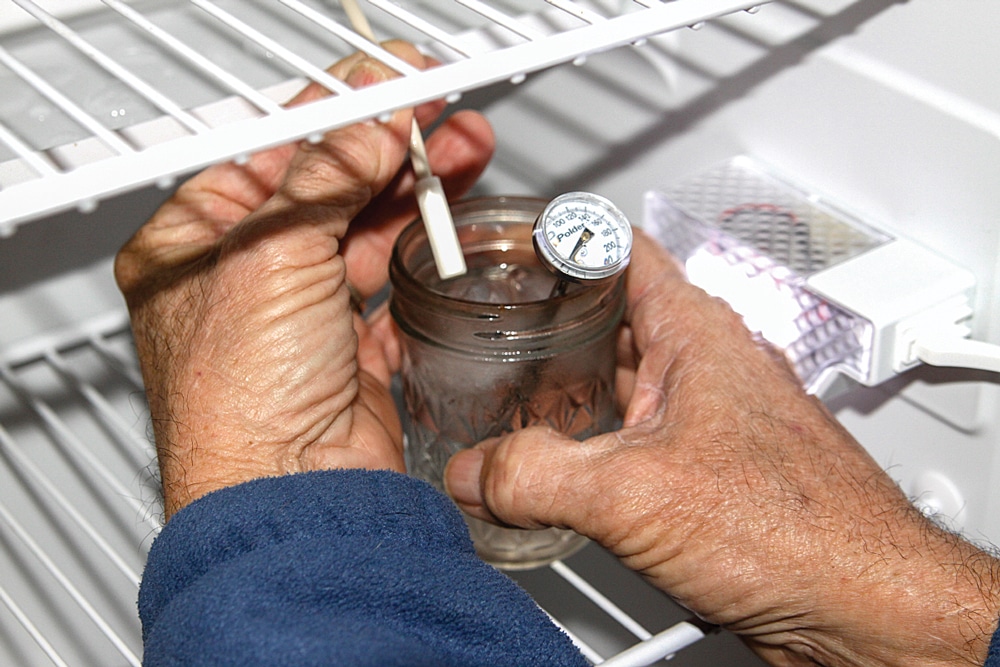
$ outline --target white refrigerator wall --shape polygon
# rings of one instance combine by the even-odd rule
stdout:
[[[1000,69],[1000,8],[987,0],[868,0],[860,2],[815,2],[812,18],[781,4],[766,6],[755,16],[741,15],[651,40],[649,44],[592,57],[583,67],[564,67],[541,74],[518,87],[495,91],[484,107],[500,137],[498,154],[481,187],[487,192],[553,192],[587,188],[612,198],[638,223],[642,218],[642,195],[738,154],[748,154],[887,231],[912,238],[973,271],[978,279],[973,338],[1000,344],[1000,309],[996,305],[1000,283],[1000,87],[995,86]],[[996,481],[1000,472],[1000,377],[975,371],[920,367],[874,389],[838,384],[828,397],[828,404],[877,459],[919,502],[939,508],[972,538],[1000,542],[1000,501]]]

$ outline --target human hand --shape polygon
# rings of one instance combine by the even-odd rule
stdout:
[[[329,132],[320,143],[284,146],[256,154],[245,164],[214,165],[185,183],[121,250],[115,263],[116,278],[128,304],[154,428],[167,516],[212,490],[260,477],[321,468],[348,467],[403,469],[400,425],[388,388],[394,355],[387,313],[377,312],[367,321],[351,311],[348,280],[364,298],[374,295],[386,281],[389,255],[397,232],[417,215],[412,172],[400,169],[407,153],[412,113],[398,110],[387,123],[365,122]],[[470,188],[492,155],[493,135],[484,118],[463,111],[448,118],[426,143],[430,161],[452,197]],[[391,70],[360,53],[332,66],[331,73],[357,88],[393,77]],[[429,64],[410,46],[397,41],[384,46],[420,68]],[[419,122],[428,123],[441,112],[443,104],[426,104],[415,110]],[[290,103],[301,104],[326,93],[313,84]]]
[[[637,231],[627,282],[628,309],[619,344],[618,392],[624,415],[622,429],[581,443],[541,426],[522,430],[454,455],[445,472],[446,488],[463,510],[478,518],[525,528],[568,527],[592,538],[700,617],[738,633],[758,654],[773,665],[881,666],[982,665],[1000,607],[1000,573],[996,559],[927,521],[865,451],[815,399],[807,396],[786,363],[747,332],[738,315],[686,282],[676,264],[646,236]]]

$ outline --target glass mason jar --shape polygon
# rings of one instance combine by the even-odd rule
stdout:
[[[403,394],[405,402],[406,461],[409,473],[443,490],[443,470],[451,455],[480,441],[532,425],[546,425],[582,440],[615,427],[614,385],[616,333],[624,308],[622,277],[594,285],[570,285],[561,296],[550,298],[556,279],[537,261],[531,240],[532,224],[547,202],[541,199],[514,197],[469,199],[454,206],[452,211],[468,268],[467,275],[442,281],[439,277],[421,220],[414,221],[397,239],[390,266],[390,311],[401,332]],[[528,530],[501,528],[466,516],[476,549],[483,559],[499,567],[513,569],[534,567],[570,555],[585,544],[585,538],[562,529]]]

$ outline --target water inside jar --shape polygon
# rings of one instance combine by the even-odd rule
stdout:
[[[547,300],[557,280],[554,275],[541,265],[530,245],[526,248],[519,245],[514,247],[467,248],[465,257],[468,270],[466,274],[443,281],[438,277],[434,266],[424,267],[415,277],[432,291],[449,297],[477,303],[502,304],[512,305]]]

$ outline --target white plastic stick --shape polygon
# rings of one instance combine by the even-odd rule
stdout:
[[[467,267],[441,180],[432,174],[419,125],[414,117],[411,127],[410,148],[411,161],[417,180],[414,189],[418,205],[438,272],[442,280],[463,275],[467,272]],[[371,42],[377,42],[373,31],[356,0],[342,0],[342,5],[354,29]]]
[[[443,280],[465,274],[467,269],[464,257],[441,181],[437,176],[428,176],[417,181],[414,189],[439,275]]]

